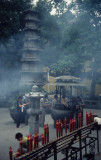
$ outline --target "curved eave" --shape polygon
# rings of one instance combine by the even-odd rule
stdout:
[[[61,76],[54,78],[57,80],[68,80],[66,81],[70,80],[79,81],[82,79],[76,77],[70,76]]]
[[[38,28],[33,28],[27,27],[22,30],[24,31],[28,31],[28,30],[36,32],[40,32],[40,29]]]
[[[42,50],[39,48],[23,48],[22,51],[37,51],[41,52]]]
[[[27,58],[22,58],[21,61],[24,62],[32,62],[30,61],[35,62],[40,62],[40,59],[36,59],[30,58],[31,59]]]
[[[86,84],[78,83],[60,83],[56,82],[58,83],[49,83],[46,85],[55,86],[66,86],[64,87],[68,86],[81,87],[86,87]]]
[[[25,18],[24,21],[27,22],[31,22],[40,23],[40,20],[36,18],[35,19],[29,18]]]
[[[40,37],[34,37],[32,38],[24,38],[23,41],[40,41]]]
[[[29,9],[24,11],[24,15],[28,14],[29,13],[36,15],[39,15],[39,12],[37,10]]]

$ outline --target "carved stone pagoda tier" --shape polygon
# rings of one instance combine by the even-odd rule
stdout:
[[[20,84],[25,85],[31,85],[35,84],[39,86],[40,85],[42,86],[44,83],[46,78],[45,78],[46,73],[43,70],[43,66],[40,57],[40,53],[41,55],[42,50],[40,46],[40,38],[39,21],[40,23],[39,17],[39,13],[37,11],[33,10],[28,10],[26,11],[25,12],[25,27],[23,31],[24,35],[24,39],[22,51],[22,56],[21,60],[22,64],[21,75],[21,80]]]

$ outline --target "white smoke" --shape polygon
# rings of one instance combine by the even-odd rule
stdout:
[[[36,5],[38,1],[39,0],[32,0],[32,5],[33,3],[35,7]]]

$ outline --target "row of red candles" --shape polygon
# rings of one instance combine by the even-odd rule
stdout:
[[[56,124],[56,137],[59,138],[61,136],[63,136],[63,125],[60,119],[59,122],[57,119]],[[94,122],[94,116],[92,112],[91,114],[91,110],[89,114],[86,112],[86,125],[90,124],[90,123]],[[75,118],[71,120],[70,119],[69,126],[69,132],[71,132],[75,130],[76,130],[76,124],[77,126],[76,121],[76,119]],[[81,113],[79,113],[78,116],[78,128],[82,127],[83,121],[83,117]],[[65,130],[65,134],[67,134],[67,120],[65,116],[64,124]]]
[[[56,137],[59,138],[61,136],[63,136],[63,125],[60,119],[59,122],[57,119],[56,124]],[[75,118],[71,120],[70,119],[69,128],[69,132],[71,132],[75,130],[76,130],[76,119]],[[79,113],[78,118],[78,128],[82,127],[82,115],[83,114]],[[64,124],[65,130],[65,134],[67,134],[67,120],[65,116]]]
[[[27,139],[27,152],[28,152],[34,149],[38,148],[39,137],[37,131],[34,136],[34,147],[33,144],[33,140],[32,135],[28,136]],[[44,127],[44,135],[43,133],[41,139],[42,137],[42,145],[49,143],[49,128],[48,124],[45,124]],[[20,157],[18,156],[22,155],[22,139],[20,139],[19,146],[21,147],[17,150],[16,157]],[[12,151],[12,147],[10,145],[9,152],[9,156],[10,158],[8,159],[12,160],[12,153],[13,155]]]
[[[90,113],[86,112],[86,125],[90,124],[90,123],[94,122],[94,114],[92,113],[90,112],[92,111],[88,112]]]
[[[38,148],[39,137],[37,131],[34,136],[34,147],[33,145],[33,140],[32,135],[28,136],[27,139],[27,152],[31,151],[34,148],[34,149]],[[44,135],[43,133],[41,138],[42,140],[42,145],[49,143],[49,128],[48,124],[45,124],[44,127]],[[62,136],[63,136],[63,125],[60,119],[59,122],[57,119],[56,124],[56,137],[58,138]],[[94,117],[93,112],[92,114],[90,110],[89,115],[86,111],[86,125],[90,124],[90,123],[94,122]],[[69,128],[69,132],[71,132],[75,130],[76,130],[76,119],[72,119],[71,121],[70,119]],[[83,114],[79,113],[78,118],[78,128],[82,127],[82,115]],[[20,156],[21,154],[22,156],[22,139],[20,139],[20,144],[19,142],[20,148],[21,149],[17,151],[16,157]],[[65,134],[67,134],[67,120],[65,116],[64,124],[65,130]],[[12,160],[12,149],[10,146],[9,150],[9,154],[10,160]]]
[[[42,141],[42,145],[49,143],[49,128],[48,124],[45,124],[44,127],[44,134],[42,134],[42,139],[41,137]]]
[[[63,136],[63,125],[60,119],[59,122],[57,119],[56,124],[56,136],[57,138],[61,136]]]

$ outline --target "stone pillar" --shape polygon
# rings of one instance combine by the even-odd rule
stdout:
[[[44,94],[43,94],[40,92],[38,92],[38,88],[35,84],[32,88],[32,92],[31,92],[25,95],[29,97],[31,105],[31,108],[29,112],[28,112],[30,116],[29,121],[29,134],[35,135],[35,132],[38,132],[39,134],[39,114],[41,114],[40,105],[40,100],[43,96],[44,98]]]

